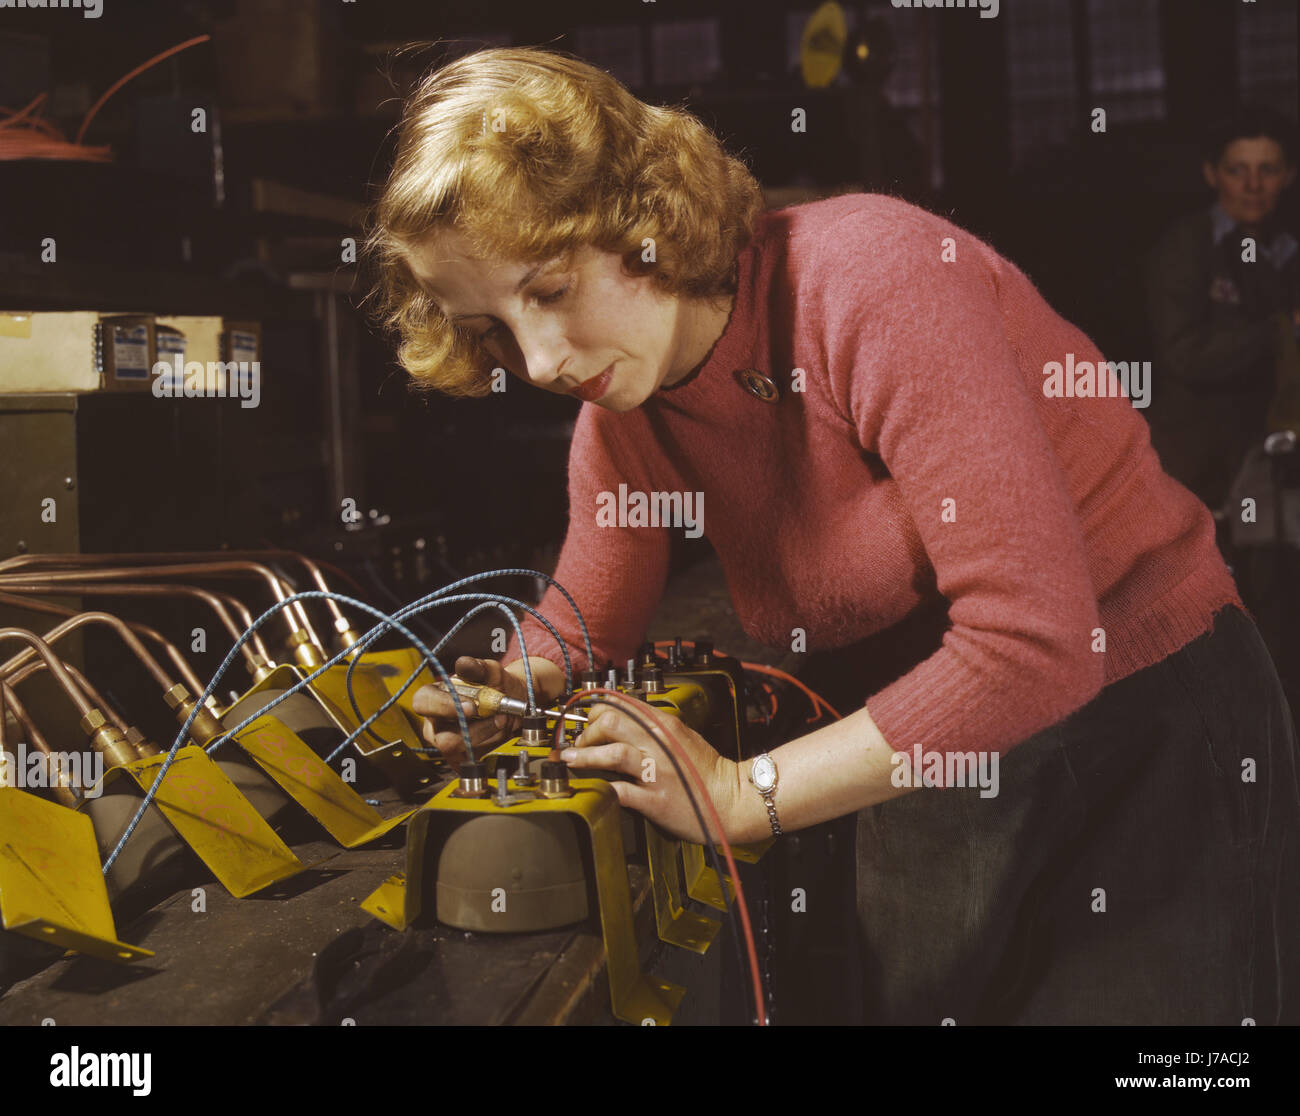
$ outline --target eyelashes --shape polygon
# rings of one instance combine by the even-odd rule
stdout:
[[[554,304],[560,301],[570,289],[571,282],[567,282],[560,289],[549,294],[534,296],[539,304],[548,305]],[[475,338],[481,343],[486,341],[503,332],[504,328],[500,323],[479,335]]]

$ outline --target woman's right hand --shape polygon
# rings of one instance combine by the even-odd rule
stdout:
[[[455,766],[478,756],[518,734],[521,727],[520,718],[501,714],[477,720],[472,703],[463,701],[475,755],[471,757],[466,754],[465,742],[455,712],[457,698],[439,686],[426,685],[417,690],[412,700],[415,712],[423,717],[422,736],[426,743],[438,748],[448,762]],[[504,669],[499,661],[463,656],[456,660],[453,673],[466,682],[490,686],[513,698],[525,699],[527,695],[523,681],[514,674]]]

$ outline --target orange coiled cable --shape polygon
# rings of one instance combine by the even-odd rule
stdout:
[[[210,36],[205,34],[185,41],[158,54],[114,82],[86,113],[74,140],[69,141],[55,124],[41,116],[37,110],[48,97],[43,92],[21,110],[0,108],[0,160],[44,159],[101,162],[112,161],[112,152],[109,146],[89,146],[82,142],[89,125],[110,96],[125,84],[152,66],[181,51],[210,40]]]

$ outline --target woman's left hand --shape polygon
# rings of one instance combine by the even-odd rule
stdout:
[[[584,769],[617,772],[631,776],[636,782],[611,781],[621,805],[638,811],[670,834],[701,844],[710,841],[702,833],[683,786],[661,743],[613,704],[598,703],[588,711],[591,719],[573,746],[560,754],[578,776]],[[703,738],[672,715],[643,706],[637,713],[646,723],[662,726],[662,731],[677,745],[674,751],[688,781],[691,773],[681,756],[686,755],[700,776],[729,838],[739,790],[739,765],[718,754]],[[707,826],[713,831],[714,821],[701,800],[697,785],[690,783]],[[717,843],[719,834],[711,833],[711,842]]]

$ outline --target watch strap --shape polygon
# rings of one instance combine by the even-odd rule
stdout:
[[[782,832],[772,793],[764,793],[762,796],[767,809],[772,830],[774,836],[781,836]]]

